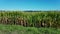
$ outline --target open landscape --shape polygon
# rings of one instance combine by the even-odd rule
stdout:
[[[60,34],[60,12],[58,11],[0,11],[0,34]]]
[[[0,0],[0,34],[60,34],[60,0]]]

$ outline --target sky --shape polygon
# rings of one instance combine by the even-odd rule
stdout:
[[[0,10],[60,10],[60,0],[0,0]]]

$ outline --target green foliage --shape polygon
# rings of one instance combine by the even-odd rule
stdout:
[[[50,28],[41,28],[29,27],[25,27],[18,25],[4,25],[0,24],[0,34],[60,34],[60,29]]]
[[[60,12],[54,11],[44,11],[46,12],[42,11],[38,12],[40,11],[36,12],[32,11],[34,12],[29,12],[25,11],[27,12],[19,11],[1,11],[0,14],[0,23],[3,24],[12,24],[10,25],[14,24],[18,25],[17,24],[25,26],[30,26],[35,27],[39,26],[37,27],[49,27],[60,28]],[[24,22],[21,22],[22,21]]]

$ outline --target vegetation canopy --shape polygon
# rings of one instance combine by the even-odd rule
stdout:
[[[0,24],[5,24],[9,25],[7,24],[12,25],[21,25],[27,27],[47,27],[60,28],[60,12],[58,11],[0,11]]]

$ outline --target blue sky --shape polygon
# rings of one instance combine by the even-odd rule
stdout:
[[[60,0],[0,0],[0,10],[60,10]]]

